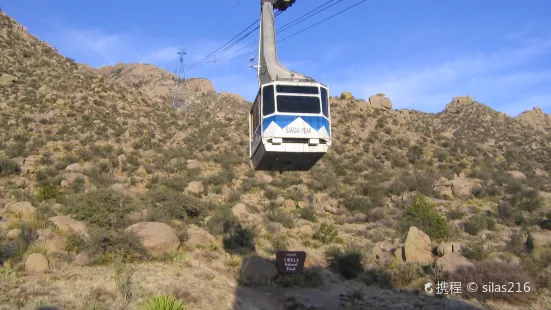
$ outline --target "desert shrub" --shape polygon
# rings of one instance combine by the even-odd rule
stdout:
[[[399,180],[396,180],[392,182],[389,189],[390,193],[394,195],[400,195],[407,191],[408,189],[407,185],[403,182]]]
[[[365,212],[372,208],[371,201],[369,197],[358,195],[351,195],[349,196],[344,198],[343,201],[344,206],[349,210],[355,212],[353,211],[360,212]]]
[[[223,170],[220,172],[213,175],[207,180],[209,184],[216,185],[232,184],[231,183],[235,176],[233,170],[229,169],[227,170]]]
[[[362,263],[364,256],[362,252],[358,249],[354,247],[350,247],[344,250],[340,250],[337,248],[332,248],[330,252],[326,252],[326,255],[329,259],[330,266],[338,271],[343,277],[347,279],[351,279],[355,278],[359,275],[365,271],[364,267]]]
[[[534,282],[528,274],[518,264],[510,264],[498,261],[482,261],[474,263],[474,266],[463,266],[457,269],[457,271],[451,274],[448,281],[454,281],[462,283],[474,282],[479,284],[493,282],[495,286],[500,286],[512,291],[506,293],[502,292],[483,291],[481,288],[474,292],[463,290],[461,295],[468,299],[474,298],[480,301],[496,300],[500,300],[515,304],[524,303],[528,302],[534,298],[536,289]],[[525,282],[529,282],[529,292],[517,292],[517,290],[523,291]],[[520,284],[520,289],[516,284],[518,281]],[[512,288],[511,282],[515,283]]]
[[[292,229],[295,225],[293,216],[282,209],[275,205],[272,205],[268,211],[267,209],[266,215],[270,221],[275,222],[281,223],[284,227]]]
[[[512,205],[520,209],[528,212],[532,212],[540,209],[543,205],[543,201],[536,190],[525,190],[518,194],[512,199],[513,201]]]
[[[46,169],[41,169],[36,171],[35,178],[36,182],[41,183],[47,182],[51,182],[51,178],[55,177],[57,175],[57,171],[51,168],[44,168]]]
[[[300,209],[300,216],[301,218],[315,223],[317,220],[316,212],[315,211],[314,207],[310,206]]]
[[[127,226],[130,222],[128,216],[134,209],[134,202],[129,198],[117,192],[107,189],[101,189],[93,192],[78,194],[68,197],[68,201],[63,209],[64,213],[71,214],[75,219],[84,221],[90,224],[106,228],[122,228]]]
[[[514,212],[514,210],[511,204],[507,201],[502,201],[498,206],[498,218],[499,218],[506,222],[511,220],[513,216]]]
[[[427,196],[432,196],[434,193],[434,184],[437,178],[433,172],[429,171],[416,171],[412,174],[406,174],[401,178],[406,186],[407,186],[409,191],[417,191]]]
[[[38,187],[37,191],[36,196],[39,201],[44,201],[52,199],[56,199],[60,197],[62,193],[58,186],[50,183],[42,186]]]
[[[496,224],[494,217],[489,217],[483,214],[478,214],[480,215],[475,215],[470,218],[465,222],[464,227],[464,231],[474,236],[478,234],[481,231],[485,229],[493,230]]]
[[[66,236],[65,249],[67,251],[75,253],[79,253],[83,251],[87,248],[87,238],[81,234],[77,233],[71,233]]]
[[[535,247],[535,242],[533,237],[531,233],[528,233],[528,235],[525,244],[525,248],[527,252],[533,252]]]
[[[19,164],[14,161],[6,159],[0,159],[0,176],[5,176],[10,175],[19,174],[21,170]]]
[[[448,219],[453,220],[458,220],[463,218],[466,214],[466,212],[460,208],[455,208],[449,211],[448,211],[446,215]]]
[[[393,288],[398,288],[405,287],[409,285],[414,281],[425,276],[423,269],[420,264],[414,263],[404,263],[402,264],[397,264],[394,268],[390,270],[388,275],[390,283]]]
[[[240,189],[235,189],[231,190],[228,196],[227,201],[228,203],[232,203],[240,201],[240,200],[242,193]]]
[[[414,145],[408,150],[407,154],[407,158],[410,163],[415,164],[420,161],[421,161],[424,153],[423,150],[423,148],[417,145]]]
[[[147,300],[143,305],[141,309],[146,310],[187,310],[188,308],[183,304],[178,301],[172,296],[157,296]]]
[[[508,249],[512,252],[517,254],[521,252],[523,250],[524,242],[524,235],[520,233],[515,233],[511,234],[510,238],[507,244]]]
[[[237,218],[232,212],[230,208],[221,207],[215,210],[214,214],[211,216],[207,222],[207,227],[210,233],[214,235],[222,235],[229,232],[232,228],[236,226],[239,222]]]
[[[551,219],[544,219],[546,220],[542,220],[539,225],[542,230],[551,230]]]
[[[239,223],[238,224],[230,228],[229,232],[224,235],[223,242],[224,248],[228,251],[246,251],[244,252],[254,251],[256,247],[255,246],[254,239],[256,236],[256,232],[249,227],[244,226]]]
[[[4,151],[5,154],[10,158],[20,157],[24,157],[27,155],[27,151],[26,142],[22,141],[18,141],[18,142],[11,143]]]
[[[492,252],[492,250],[488,244],[484,243],[484,241],[482,240],[478,240],[468,244],[464,247],[462,252],[465,257],[471,260],[481,261],[484,260],[489,257],[489,256]]]
[[[283,274],[279,275],[274,279],[273,284],[279,286],[288,288],[293,287],[306,287],[319,288],[323,287],[324,282],[323,277],[323,272],[321,268],[313,268],[309,269],[305,269],[302,273],[294,274],[289,274],[285,275]]]
[[[402,230],[407,231],[411,226],[415,226],[427,234],[434,240],[441,240],[450,236],[450,228],[446,218],[437,213],[434,209],[434,204],[425,197],[418,195],[413,198],[412,203],[406,208],[402,223]]]
[[[514,224],[520,226],[526,224],[526,220],[522,214],[520,213],[516,213],[513,219]]]
[[[280,234],[275,234],[270,240],[270,242],[272,246],[272,252],[275,253],[279,251],[287,251],[288,247],[288,239],[286,235]]]
[[[207,229],[214,235],[222,235],[223,239],[224,249],[231,251],[249,251],[255,249],[254,239],[256,236],[256,231],[250,227],[243,226],[229,208],[223,207],[217,209],[207,222]]]
[[[178,191],[167,189],[155,189],[149,191],[141,197],[144,205],[148,210],[148,220],[153,221],[168,223],[173,219],[176,219],[184,221],[189,220],[193,222],[196,222],[203,218],[208,210],[211,206],[199,199]]]
[[[117,289],[124,300],[128,302],[132,297],[133,290],[133,286],[132,277],[135,271],[135,268],[131,266],[124,263],[123,261],[117,260],[115,264],[115,275],[114,277]]]
[[[9,240],[4,243],[0,243],[0,262],[3,262],[7,260],[11,260],[16,262],[22,259],[25,253],[31,244],[39,238],[37,232],[28,225],[24,223],[21,223],[18,228],[21,230],[21,235],[17,238],[13,240]]]
[[[92,229],[89,236],[84,245],[80,243],[73,243],[73,246],[82,247],[82,251],[86,251],[92,258],[98,264],[113,262],[117,260],[121,260],[125,262],[131,262],[144,259],[148,257],[147,253],[139,239],[132,233],[122,231],[99,229]],[[75,237],[74,241],[81,242],[83,241],[77,241]]]
[[[316,239],[324,243],[324,244],[328,244],[334,242],[338,237],[338,233],[333,224],[325,222],[323,222],[313,235],[314,239]]]

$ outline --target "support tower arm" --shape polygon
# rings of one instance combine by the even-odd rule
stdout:
[[[287,81],[316,82],[312,78],[302,74],[294,72],[282,66],[279,62],[277,55],[274,14],[274,2],[277,4],[284,0],[261,0],[260,36],[259,40],[258,75],[259,86],[276,81]]]

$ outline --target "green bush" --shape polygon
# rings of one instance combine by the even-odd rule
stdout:
[[[210,207],[208,204],[197,198],[191,196],[184,193],[169,189],[155,189],[147,192],[142,198],[145,207],[148,208],[148,220],[153,221],[168,223],[173,219],[183,220],[181,221],[190,220],[196,222],[203,218]]]
[[[319,240],[325,244],[328,244],[334,241],[338,238],[338,233],[332,223],[323,222],[318,229],[314,234],[313,238]]]
[[[362,262],[364,257],[363,253],[359,249],[352,247],[347,248],[343,251],[335,247],[329,249],[326,253],[326,257],[328,258],[330,266],[338,271],[341,275],[347,279],[352,279],[363,273],[365,270]]]
[[[474,236],[475,236],[481,231],[485,229],[492,230],[494,229],[496,224],[494,218],[486,216],[487,215],[479,214],[481,215],[477,215],[473,216],[467,220],[464,226],[464,230],[468,233]]]
[[[300,216],[301,218],[309,221],[315,223],[317,220],[316,213],[314,207],[310,206],[300,209]]]
[[[251,251],[255,249],[254,239],[256,236],[256,232],[249,227],[245,227],[241,224],[239,222],[236,216],[232,212],[230,208],[222,207],[217,209],[207,222],[207,229],[214,235],[222,235],[224,248],[231,251]]]
[[[28,152],[26,146],[26,142],[22,141],[18,141],[18,142],[11,143],[4,151],[4,152],[9,158],[22,157],[26,156]]]
[[[275,253],[279,251],[287,251],[288,247],[288,240],[286,236],[282,234],[278,234],[273,236],[270,240],[270,242],[272,246],[272,252]]]
[[[63,194],[62,193],[57,185],[51,183],[38,187],[36,195],[37,199],[42,202],[47,200],[60,198],[59,197]]]
[[[434,209],[434,204],[425,197],[421,195],[417,195],[413,199],[412,203],[407,207],[402,222],[402,230],[407,231],[411,226],[415,226],[430,236],[433,240],[438,241],[449,237],[451,231],[446,218],[439,214]]]
[[[86,251],[92,258],[98,264],[113,262],[117,260],[121,260],[124,262],[131,262],[141,260],[148,257],[147,253],[139,239],[134,234],[122,231],[99,229],[92,229],[88,239],[86,239],[84,244],[80,243],[83,241],[74,238],[71,245],[74,247],[82,247],[82,251]]]
[[[463,250],[463,255],[467,258],[471,260],[481,261],[484,260],[489,257],[489,256],[492,251],[490,247],[485,243],[481,240],[476,241],[469,243],[471,244],[466,245],[464,249]]]
[[[551,230],[551,219],[544,219],[546,220],[542,220],[539,225],[542,230]]]
[[[516,196],[513,200],[514,201],[513,206],[525,211],[530,212],[535,211],[539,209],[543,206],[543,201],[536,190],[526,190]]]
[[[207,222],[207,227],[210,233],[214,235],[223,235],[230,232],[233,227],[237,226],[239,222],[236,216],[232,212],[230,208],[224,207],[216,209],[214,213]]]
[[[141,309],[146,310],[187,310],[188,308],[183,304],[178,301],[172,296],[158,296],[149,299],[143,304]]]
[[[511,204],[507,201],[502,201],[498,206],[498,217],[504,221],[506,221],[506,222],[511,220],[514,214],[514,210]]]
[[[64,213],[72,214],[74,219],[84,221],[90,224],[106,228],[123,228],[128,226],[130,222],[128,216],[135,208],[135,202],[131,199],[121,194],[108,189],[102,189],[92,192],[74,195],[69,197],[65,207],[63,208]]]
[[[266,213],[266,215],[270,221],[275,222],[281,223],[284,227],[291,229],[295,225],[293,216],[277,206],[272,206]]]
[[[15,162],[11,160],[5,159],[0,159],[0,176],[5,176],[9,175],[18,174],[21,172],[20,166]]]
[[[83,251],[87,248],[87,241],[86,237],[80,234],[76,233],[71,233],[66,236],[65,249],[67,251],[75,253],[79,253]]]
[[[246,251],[244,252],[254,251],[256,247],[255,248],[254,238],[256,237],[256,233],[251,229],[240,224],[238,224],[235,226],[230,228],[229,232],[224,235],[223,242],[224,248],[229,251]]]

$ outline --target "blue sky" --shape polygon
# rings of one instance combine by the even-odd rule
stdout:
[[[406,108],[429,112],[441,112],[453,96],[470,94],[478,101],[513,116],[537,106],[551,114],[551,0],[519,0],[452,0],[448,1],[426,0],[367,1],[348,11],[281,43],[278,47],[280,62],[290,69],[309,75],[330,87],[331,93],[337,95],[342,91],[351,91],[358,99],[382,92],[392,99],[395,108]],[[147,62],[174,72],[178,62],[177,49],[187,49],[186,63],[194,63],[227,42],[259,17],[260,0],[243,0],[179,1],[169,0],[145,1],[111,0],[79,1],[57,0],[0,0],[2,8],[39,38],[48,42],[66,56],[95,67],[123,62]],[[217,90],[240,94],[248,100],[254,99],[257,87],[256,71],[249,69],[249,56],[256,56],[255,45],[250,50],[242,48],[257,39],[257,30],[214,62],[188,70],[188,76],[209,78]],[[322,4],[328,0],[298,0],[292,7],[276,19],[276,27],[281,27]],[[279,40],[354,4],[360,0],[342,0],[331,8],[278,34]],[[229,59],[244,53],[244,58]]]

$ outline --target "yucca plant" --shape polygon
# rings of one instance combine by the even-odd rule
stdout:
[[[188,308],[184,305],[178,301],[172,296],[157,296],[152,298],[148,299],[141,309],[146,310],[188,310]]]

